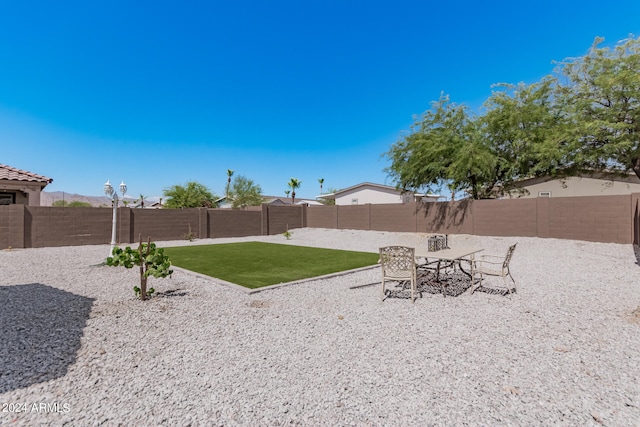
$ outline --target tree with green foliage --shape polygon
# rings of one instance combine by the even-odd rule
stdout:
[[[92,207],[91,203],[88,202],[74,201],[57,200],[52,203],[52,206],[57,207]]]
[[[640,178],[640,38],[630,38],[619,43],[612,49],[600,46],[604,39],[596,38],[586,56],[566,59],[558,64],[557,72],[564,78],[565,84],[559,84],[557,98],[572,123],[566,129],[566,137],[569,142],[567,165],[570,171],[584,169],[624,173],[633,172]]]
[[[335,205],[335,199],[330,199],[320,198],[320,203],[327,206],[331,206]],[[327,190],[329,194],[336,193],[338,190],[334,188],[331,187],[327,189]]]
[[[387,151],[387,156],[392,162],[387,171],[398,184],[399,188],[412,191],[422,191],[441,192],[444,186],[454,193],[462,190],[470,192],[472,198],[478,199],[498,196],[510,192],[518,178],[554,173],[564,157],[564,117],[552,102],[554,93],[553,80],[549,78],[531,85],[499,85],[484,105],[487,112],[482,117],[471,114],[466,106],[453,103],[445,95],[417,120],[409,134],[405,135]]]
[[[320,185],[320,195],[322,194],[323,188],[324,178],[320,178],[319,180],[318,178],[318,181]]]
[[[239,175],[234,178],[229,191],[229,196],[232,201],[232,206],[235,208],[251,206],[258,206],[262,204],[263,200],[261,187],[253,182],[254,181],[245,177],[246,176]]]
[[[296,189],[300,188],[302,181],[292,177],[288,183],[288,185],[291,189],[291,192],[292,204],[295,204],[295,201]]]
[[[549,76],[539,82],[528,85],[523,84],[515,85],[502,84],[496,86],[500,90],[494,90],[493,94],[484,104],[487,113],[479,119],[481,128],[496,158],[496,167],[493,179],[486,183],[489,195],[500,196],[510,192],[514,188],[516,179],[534,176],[559,175],[563,164],[566,163],[566,149],[567,145],[565,131],[567,124],[566,116],[554,100],[555,94],[555,80]]]
[[[164,208],[182,208],[205,207],[214,207],[217,197],[204,185],[194,181],[190,181],[184,185],[174,185],[168,188],[164,189],[163,193],[165,198]]]
[[[550,75],[531,85],[499,85],[484,104],[485,114],[481,116],[472,115],[466,106],[453,104],[445,95],[417,120],[409,131],[384,154],[392,163],[386,170],[395,181],[397,188],[414,191],[440,189],[445,186],[454,191],[467,190],[474,199],[499,196],[511,192],[517,180],[537,176],[567,177],[585,171],[613,171],[621,173],[635,172],[640,178],[640,38],[630,38],[620,43],[613,49],[599,47],[603,40],[597,38],[586,56],[567,59],[559,64],[556,76]]]
[[[397,183],[398,188],[408,191],[418,191],[435,187],[439,189],[447,183],[457,190],[469,188],[474,198],[482,198],[495,180],[497,159],[480,127],[480,122],[470,114],[467,107],[450,102],[449,97],[442,95],[439,101],[432,103],[432,108],[419,117],[414,124],[411,132],[392,145],[386,155],[393,163],[385,170]]]

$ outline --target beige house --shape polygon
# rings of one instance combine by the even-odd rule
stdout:
[[[331,193],[323,194],[315,197],[318,199],[324,199],[335,200],[335,205],[351,205],[374,204],[401,204],[419,200],[426,201],[436,201],[442,196],[430,194],[424,195],[405,192],[404,193],[394,187],[366,182]]]
[[[587,196],[602,195],[621,195],[635,193],[640,193],[640,179],[634,174],[630,174],[622,177],[603,173],[595,173],[593,174],[585,174],[573,177],[569,177],[564,179],[553,179],[548,177],[532,178],[523,180],[518,183],[518,188],[526,191],[522,193],[515,191],[510,194],[515,198],[560,197]]]
[[[53,179],[26,171],[14,168],[8,165],[0,164],[0,205],[21,204],[32,206],[40,206],[41,190],[54,180]]]

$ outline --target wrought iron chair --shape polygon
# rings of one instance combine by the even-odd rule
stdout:
[[[479,276],[479,285],[473,289],[472,293],[481,286],[484,276],[492,276],[501,277],[509,294],[513,291],[508,285],[506,278],[509,277],[513,283],[513,290],[515,293],[515,281],[510,271],[510,262],[516,247],[517,243],[511,246],[510,246],[505,257],[490,255],[482,255],[475,260],[475,264],[473,270],[473,281],[475,281],[475,277]]]
[[[411,298],[414,303],[417,291],[416,265],[415,256],[415,248],[400,246],[387,246],[379,249],[380,257],[380,262],[382,274],[382,300],[384,300],[387,294],[386,287],[386,282],[398,282],[404,291],[406,284],[409,284],[411,288]]]

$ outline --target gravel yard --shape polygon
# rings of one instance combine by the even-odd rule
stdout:
[[[167,279],[150,279],[150,285],[161,294],[144,303],[135,299],[132,287],[138,284],[138,270],[102,266],[109,245],[0,251],[0,425],[138,426],[239,425],[382,425],[401,426],[450,425],[496,425],[640,426],[640,275],[640,269],[633,246],[540,238],[452,235],[449,244],[482,246],[486,253],[503,255],[510,244],[518,243],[511,265],[518,293],[508,296],[479,292],[444,298],[441,294],[424,293],[415,303],[398,297],[380,301],[379,268],[249,294],[179,270]],[[290,241],[281,235],[157,243],[161,247],[250,240],[375,252],[385,244],[426,245],[427,234],[296,228]]]

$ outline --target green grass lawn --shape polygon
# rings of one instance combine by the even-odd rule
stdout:
[[[377,264],[379,253],[358,252],[259,242],[241,242],[237,243],[164,248],[173,265],[250,288],[256,288],[313,277]]]

